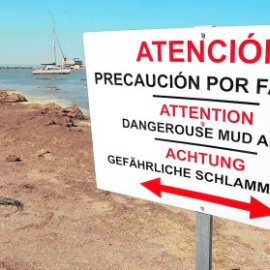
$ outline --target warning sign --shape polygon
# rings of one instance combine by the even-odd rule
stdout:
[[[85,33],[84,40],[92,133],[97,184],[98,188],[131,196],[201,212],[265,228],[270,228],[270,77],[270,26],[212,27],[154,30],[124,31]]]

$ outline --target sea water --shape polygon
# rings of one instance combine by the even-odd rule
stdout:
[[[64,107],[66,107],[75,104],[81,108],[83,112],[89,114],[88,99],[86,76],[86,72],[84,69],[78,70],[72,70],[69,75],[33,75],[31,69],[0,69],[0,90],[12,90],[17,91],[24,95],[30,102],[54,102]]]

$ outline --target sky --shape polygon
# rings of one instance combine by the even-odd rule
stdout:
[[[53,62],[52,35],[52,15],[54,19],[57,35],[64,52],[69,57],[75,57],[84,58],[82,37],[84,32],[93,31],[140,29],[191,27],[201,25],[229,26],[234,25],[270,25],[270,0],[260,0],[255,1],[247,0],[205,0],[115,0],[37,0],[0,0],[0,33],[1,37],[0,46],[0,64],[35,64]],[[58,51],[58,60],[61,55]]]

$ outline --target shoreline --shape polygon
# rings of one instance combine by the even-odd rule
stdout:
[[[26,97],[27,101],[22,103],[25,105],[30,104],[28,105],[33,105],[37,104],[41,105],[45,105],[49,103],[54,103],[64,108],[72,106],[76,106],[81,110],[83,114],[89,117],[90,115],[90,111],[84,108],[79,107],[78,105],[69,101],[67,101],[55,98],[49,99],[50,98],[45,98],[43,99],[39,97],[33,97],[30,93],[30,95],[23,91],[10,89],[0,89],[0,92],[5,92],[18,94],[23,96]]]
[[[30,71],[15,69],[13,70],[1,70],[0,74],[1,80],[0,89],[11,92],[12,91],[25,95],[30,102],[35,103],[55,102],[63,107],[67,107],[74,104],[80,107],[80,108],[85,114],[89,115],[89,106],[87,94],[87,86],[85,70],[81,69],[76,70],[68,76],[33,76]]]
[[[25,96],[21,94],[23,92],[11,90],[9,91],[0,90],[0,103],[4,103],[5,106],[17,104],[20,105],[25,106],[27,112],[29,110],[34,109],[38,110],[38,114],[44,118],[48,122],[43,125],[59,125],[68,127],[73,128],[79,126],[90,126],[90,116],[83,113],[81,109],[76,105],[66,106],[68,107],[63,107],[56,103],[48,100],[40,102],[32,100],[28,101]]]
[[[30,97],[30,98],[25,104],[25,105],[29,104],[30,105],[36,104],[45,105],[49,103],[54,103],[62,107],[63,108],[69,107],[74,105],[78,107],[83,113],[85,115],[89,116],[90,114],[89,110],[87,110],[78,106],[77,105],[78,104],[74,104],[59,100],[59,99],[47,99],[34,98]],[[17,91],[18,95],[19,94],[25,95],[25,93],[21,91]]]

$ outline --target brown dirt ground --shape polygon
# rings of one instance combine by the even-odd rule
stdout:
[[[0,270],[146,270],[174,270],[194,269],[194,213],[192,212],[114,194],[96,189],[90,127],[81,123],[81,127],[69,128],[58,125],[44,126],[48,119],[40,113],[41,105],[3,104],[0,108],[0,195],[21,201],[24,205],[24,209],[18,209],[14,206],[0,205]],[[214,223],[213,256],[213,269],[229,270],[234,269],[255,270],[259,269],[266,270],[270,269],[270,231],[215,218]],[[22,162],[6,162],[7,155],[18,155]]]

